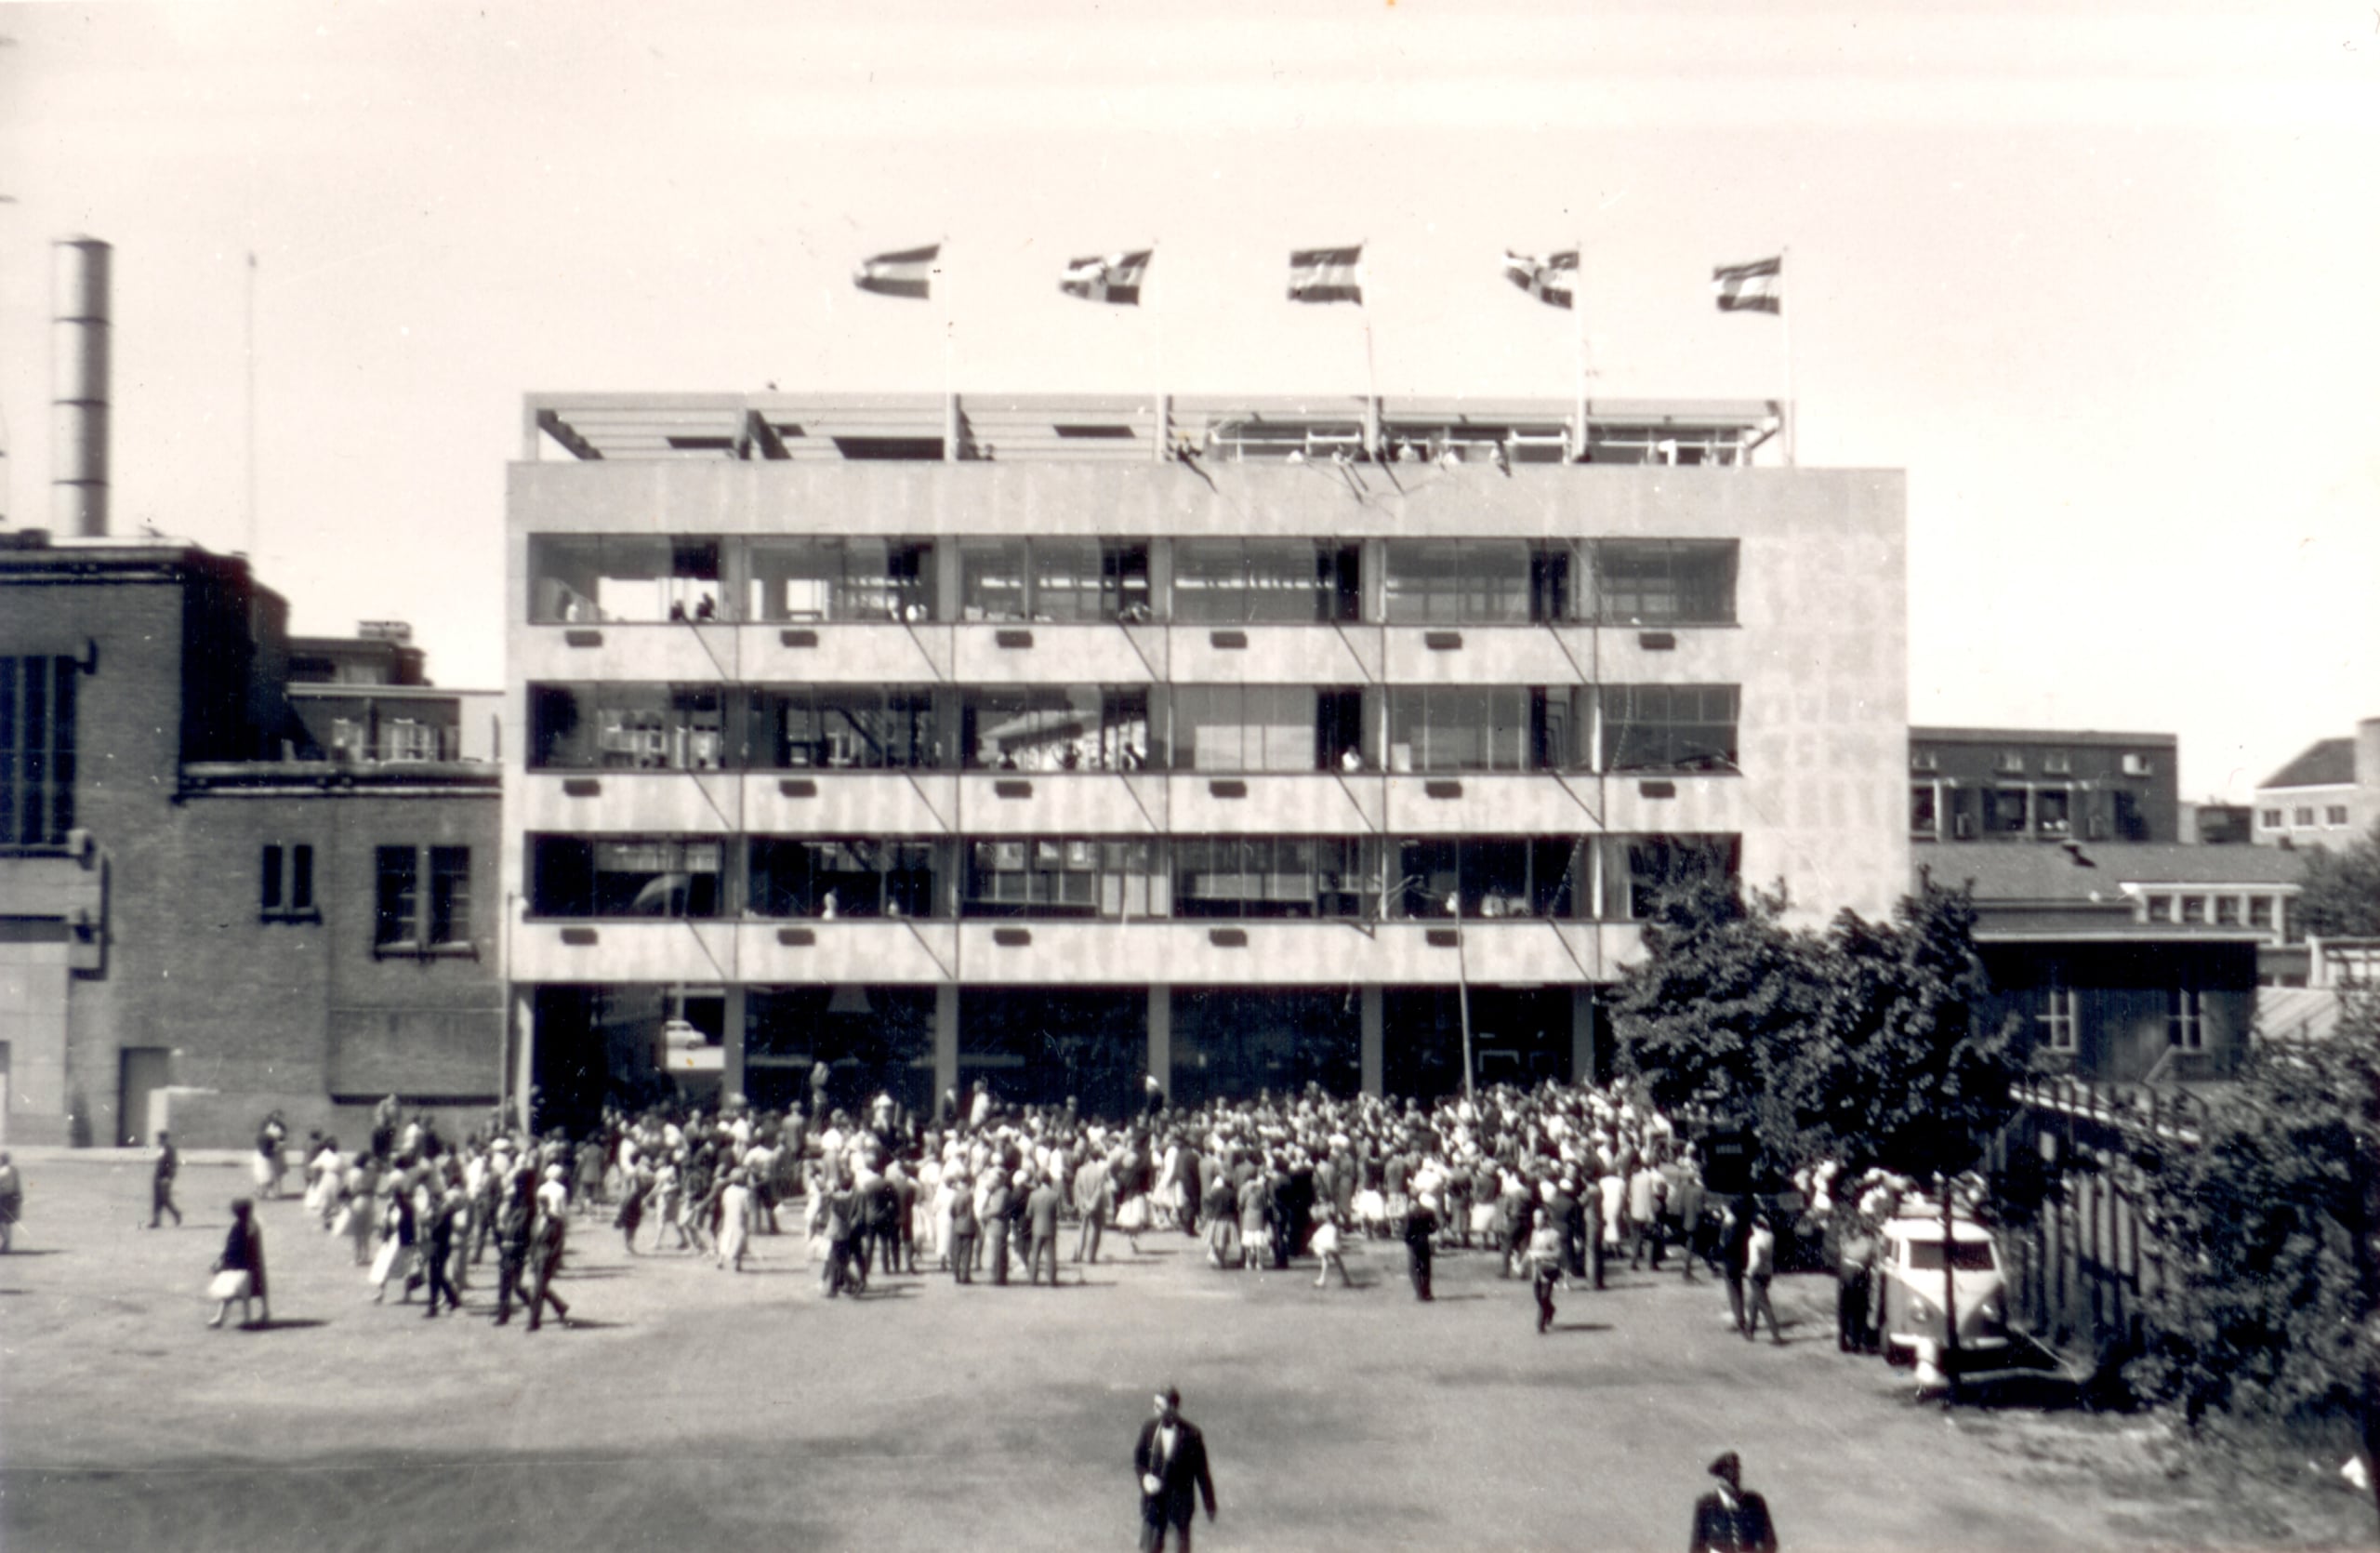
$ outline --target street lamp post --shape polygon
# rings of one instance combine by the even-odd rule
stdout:
[[[1458,956],[1459,1012],[1462,1047],[1464,1099],[1474,1103],[1473,1036],[1468,997],[1466,954],[1464,934],[1460,916],[1461,896],[1459,889],[1448,894],[1446,909],[1457,920],[1453,930]]]

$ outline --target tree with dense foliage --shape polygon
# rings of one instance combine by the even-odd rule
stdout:
[[[2349,1439],[2369,1427],[2380,1341],[2373,1261],[2374,1192],[2380,1189],[2380,996],[2352,991],[2336,1032],[2320,1041],[2268,1043],[2253,1051],[2233,1087],[2206,1107],[2191,1142],[2148,1136],[2144,1127],[2132,1140],[2134,1157],[2145,1165],[2135,1187],[2163,1275],[2149,1295],[2150,1347],[2126,1368],[2125,1380],[2144,1398],[2175,1403],[2191,1423],[2230,1430],[2273,1430]]]
[[[2011,1086],[2025,1068],[2016,1030],[1975,1018],[1989,984],[1973,944],[1974,907],[1965,891],[1945,891],[1927,881],[1883,924],[1844,911],[1821,933],[1786,928],[1782,891],[1742,893],[1730,880],[1698,878],[1663,891],[1645,926],[1645,958],[1622,976],[1612,1007],[1621,1062],[1664,1107],[1694,1103],[1753,1127],[1771,1163],[1790,1167],[1822,1159],[1918,1175],[1967,1168],[2012,1111]]]
[[[2301,891],[2294,906],[2294,923],[2303,934],[2319,937],[2380,936],[2380,821],[2376,821],[2371,830],[2336,851],[2321,848],[2307,850]]]

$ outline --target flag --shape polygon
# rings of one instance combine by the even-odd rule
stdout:
[[[864,259],[853,272],[853,283],[859,289],[883,295],[919,299],[930,299],[931,278],[938,267],[939,243],[917,248],[877,255]]]
[[[1781,313],[1781,255],[1739,265],[1716,267],[1713,272],[1713,285],[1719,312],[1750,311]]]
[[[1574,308],[1580,253],[1575,249],[1550,255],[1543,259],[1506,250],[1503,264],[1505,277],[1516,286],[1548,305],[1565,309]]]
[[[1060,289],[1067,295],[1093,302],[1138,306],[1145,272],[1153,256],[1153,249],[1074,259],[1069,261],[1060,282]]]
[[[1306,303],[1352,302],[1362,305],[1361,252],[1361,244],[1353,246],[1293,251],[1289,259],[1289,300]]]

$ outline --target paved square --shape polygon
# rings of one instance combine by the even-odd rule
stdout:
[[[1792,1548],[2090,1547],[2361,1541],[2370,1508],[2325,1485],[2282,1500],[2154,1470],[2137,1421],[1913,1407],[1904,1374],[1834,1351],[1829,1281],[1780,1279],[1787,1347],[1741,1341],[1713,1284],[1618,1271],[1607,1293],[1564,1295],[1555,1333],[1538,1336],[1527,1284],[1500,1281],[1483,1254],[1442,1257],[1435,1304],[1411,1299],[1395,1245],[1359,1247],[1356,1291],[1313,1288],[1314,1272],[1221,1274],[1179,1233],[1144,1235],[1140,1255],[1067,1274],[1061,1291],[892,1278],[863,1301],[824,1301],[796,1236],[760,1237],[758,1270],[731,1275],[694,1256],[629,1257],[599,1220],[575,1225],[564,1293],[586,1326],[530,1334],[486,1320],[494,1263],[480,1268],[462,1319],[369,1303],[362,1274],[292,1200],[262,1204],[275,1324],[270,1332],[205,1331],[204,1284],[245,1175],[225,1164],[190,1163],[181,1183],[188,1228],[146,1232],[146,1161],[104,1154],[29,1159],[26,1253],[0,1263],[0,1545],[16,1549],[636,1548],[1129,1548],[1137,1530],[1130,1451],[1154,1387],[1173,1382],[1210,1443],[1222,1515],[1197,1535],[1207,1549],[1681,1547],[1708,1460],[1738,1449]]]

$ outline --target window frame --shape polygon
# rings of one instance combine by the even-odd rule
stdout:
[[[258,919],[269,922],[322,922],[316,888],[313,844],[307,843],[267,842],[260,846]]]
[[[373,951],[377,959],[480,958],[471,915],[471,847],[466,843],[428,842],[416,843],[377,843],[374,848]]]

